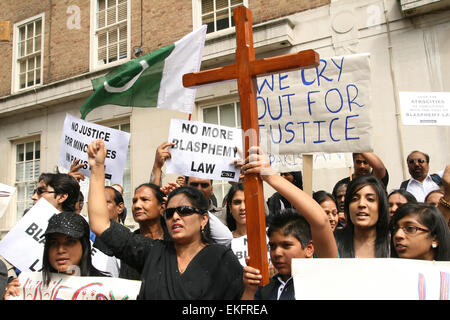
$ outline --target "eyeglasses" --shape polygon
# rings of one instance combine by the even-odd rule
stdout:
[[[399,230],[397,229],[402,229],[405,234],[410,235],[415,235],[419,230],[425,232],[429,232],[429,230],[415,226],[410,225],[408,226],[397,226],[394,228],[392,233],[394,234]]]
[[[409,159],[408,162],[408,164],[415,164],[416,162],[420,164],[422,164],[426,162],[426,160],[424,159]]]
[[[190,186],[197,188],[200,184],[201,188],[203,188],[204,189],[210,187],[210,184],[208,183],[202,183],[194,182],[190,182],[189,185]]]
[[[164,210],[164,217],[166,220],[172,218],[175,212],[177,212],[180,217],[182,217],[194,214],[195,213],[200,213],[200,210],[196,208],[188,206],[180,206],[178,207],[172,208],[168,208]]]
[[[42,189],[42,187],[38,187],[40,188],[37,188],[33,190],[33,194],[37,193],[38,196],[39,194],[39,196],[43,194],[44,193],[56,193],[56,191],[50,191]]]

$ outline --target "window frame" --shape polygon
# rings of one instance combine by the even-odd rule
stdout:
[[[126,58],[118,59],[115,61],[101,65],[98,64],[98,47],[97,24],[97,8],[98,0],[90,0],[90,55],[89,62],[90,72],[106,69],[120,65],[130,60],[131,60],[131,0],[126,0],[127,6],[127,18],[126,24],[127,28],[126,43],[127,41],[126,50]],[[117,23],[112,26],[106,26],[101,29],[107,31],[116,29],[120,29]]]
[[[37,181],[39,177],[42,172],[41,166],[42,162],[42,138],[39,134],[38,136],[27,137],[27,138],[11,141],[13,148],[13,155],[12,153],[13,160],[13,184],[16,189],[15,198],[15,205],[13,210],[14,216],[14,221],[18,222],[21,218],[18,214],[23,215],[23,211],[19,213],[18,210],[18,206],[19,202],[25,203],[24,210],[32,206],[26,206],[27,202],[32,202],[31,198],[32,194],[30,195],[25,194],[24,199],[25,200],[19,201],[19,190],[18,185],[19,183],[32,184],[34,189],[38,181]],[[35,171],[35,162],[36,142],[39,142],[39,170],[38,174],[27,180],[23,179],[19,182],[17,180],[17,163],[18,165],[17,157],[18,147],[23,144],[24,148],[24,159],[22,163],[26,164],[26,144],[33,142],[33,174]]]
[[[196,29],[202,26],[202,0],[192,0],[193,23],[194,29]],[[207,38],[209,34],[213,35],[219,35],[222,33],[227,33],[234,27],[232,26],[227,28],[207,33]],[[242,5],[243,5],[248,8],[249,7],[248,2],[248,0],[242,0]],[[232,12],[230,12],[231,19],[233,19],[232,14]],[[226,7],[229,9],[230,7],[231,6]],[[214,21],[216,22],[215,18]],[[210,0],[213,1],[215,0]],[[227,0],[230,1],[232,0]]]
[[[36,88],[43,85],[44,67],[44,59],[45,25],[45,12],[40,14],[36,15],[18,22],[14,24],[13,31],[12,70],[11,83],[11,94],[24,91]],[[40,51],[39,55],[34,52],[29,55],[25,55],[24,57],[20,57],[19,52],[19,43],[20,29],[23,25],[27,30],[26,26],[38,20],[41,20],[41,36]],[[28,86],[23,87],[25,88],[20,88],[20,61],[18,60],[23,60],[27,61],[31,56],[35,57],[40,56],[40,83]],[[34,83],[36,80],[36,72],[35,74]],[[37,69],[36,64],[33,70]],[[28,69],[26,69],[26,73],[29,73]],[[27,80],[25,83],[27,84]],[[34,40],[33,45],[34,47]]]

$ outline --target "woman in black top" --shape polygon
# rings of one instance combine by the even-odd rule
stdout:
[[[381,181],[372,175],[364,175],[356,178],[348,184],[345,197],[344,210],[347,222],[346,226],[342,229],[336,230],[335,234],[336,242],[338,246],[339,254],[341,258],[386,258],[390,256],[389,243],[390,239],[389,224],[389,213],[387,195],[385,188]]]
[[[166,224],[172,240],[155,240],[130,232],[127,228],[109,220],[104,195],[104,164],[106,149],[102,140],[98,140],[89,145],[88,152],[91,171],[89,197],[89,219],[92,231],[97,234],[114,253],[114,255],[141,272],[142,287],[139,295],[139,299],[239,299],[243,293],[242,274],[242,267],[232,251],[225,246],[209,243],[208,230],[208,202],[201,192],[192,187],[182,187],[175,190],[169,195],[164,213]]]

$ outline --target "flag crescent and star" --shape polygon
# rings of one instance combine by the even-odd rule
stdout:
[[[170,109],[192,114],[195,97],[196,89],[183,87],[182,76],[187,73],[198,72],[200,68],[206,34],[206,24],[185,36],[173,44],[158,49],[140,57],[129,61],[115,68],[105,75],[92,80],[94,92],[80,108],[81,119],[85,119],[88,113],[99,106],[110,105],[147,108],[153,107]]]

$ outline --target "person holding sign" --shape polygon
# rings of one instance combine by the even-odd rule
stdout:
[[[335,187],[343,182],[348,184],[349,182],[358,177],[364,175],[368,175],[370,174],[381,180],[386,190],[389,180],[389,176],[388,172],[380,158],[372,152],[365,152],[363,153],[353,153],[352,155],[353,159],[354,173],[349,177],[344,178],[337,182]]]
[[[347,221],[346,227],[336,230],[335,235],[339,251],[340,257],[345,258],[385,258],[389,256],[389,212],[387,196],[385,187],[381,181],[372,175],[364,175],[356,178],[348,184],[345,199],[344,210]]]
[[[208,209],[211,232],[211,236],[214,242],[225,245],[230,245],[233,236],[225,224],[226,222],[225,213],[222,213],[222,209],[215,206],[212,199],[214,198],[213,189],[213,180],[184,176],[184,185],[190,186],[199,189],[207,199],[209,203]],[[171,152],[167,149],[173,145],[173,143],[163,142],[157,149],[155,155],[155,160],[150,178],[150,182],[159,186],[162,184],[162,168],[166,160],[172,158]],[[177,183],[169,183],[172,185],[163,187],[164,193],[168,190],[172,190],[181,185]],[[176,178],[178,182],[180,177]],[[162,224],[164,225],[164,220]]]
[[[338,253],[336,243],[327,217],[324,211],[316,201],[300,189],[276,173],[270,166],[269,160],[259,147],[253,147],[249,149],[250,156],[246,159],[242,169],[245,174],[256,173],[260,174],[261,178],[290,202],[296,209],[288,209],[273,217],[269,224],[268,232],[271,261],[278,272],[265,287],[258,287],[261,279],[260,271],[249,266],[244,267],[243,281],[246,287],[241,300],[266,299],[294,299],[293,282],[291,275],[291,258],[312,258],[314,254],[320,258],[338,258]]]
[[[91,243],[89,237],[90,231],[89,226],[85,219],[80,215],[74,212],[62,212],[52,216],[49,220],[47,228],[44,234],[45,238],[42,265],[43,285],[49,286],[53,273],[64,273],[69,275],[86,276],[108,276],[108,275],[96,269],[92,263],[92,252]],[[5,298],[8,299],[10,295],[15,296],[19,296],[18,287],[22,285],[18,280],[14,280],[14,286],[9,286],[8,291]]]
[[[391,224],[392,233],[391,236],[391,257],[396,258],[401,258],[437,261],[450,261],[450,232],[447,224],[443,216],[435,206],[422,203],[410,203],[402,206],[398,209],[392,219]]]
[[[85,219],[80,215],[73,212],[62,212],[50,218],[48,226],[44,234],[45,240],[43,259],[43,271],[44,284],[49,285],[51,278],[51,273],[62,273],[73,274],[83,276],[106,276],[106,274],[101,272],[94,267],[91,260],[92,250],[89,237],[90,231],[89,226]]]
[[[43,197],[57,209],[60,211],[70,211],[74,212],[76,210],[75,206],[79,198],[80,187],[76,179],[67,174],[59,173],[42,173],[38,179],[38,183],[32,194],[33,205],[41,198]]]
[[[209,217],[207,213],[208,203],[206,199],[200,191],[191,187],[181,187],[176,189],[169,194],[164,212],[165,221],[172,240],[154,240],[140,235],[134,234],[127,228],[109,219],[104,192],[104,164],[106,152],[106,148],[102,140],[96,140],[88,146],[89,163],[91,170],[88,210],[91,229],[114,253],[119,258],[140,272],[143,283],[138,299],[239,299],[243,291],[242,276],[242,267],[230,248],[220,245],[210,244],[208,227]]]

